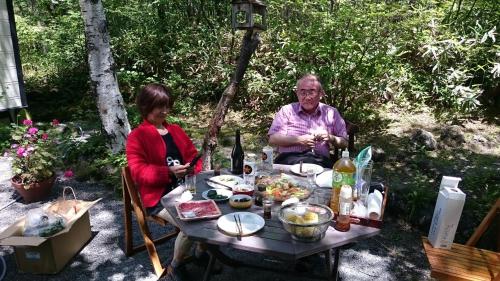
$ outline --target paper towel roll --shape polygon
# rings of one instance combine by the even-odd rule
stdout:
[[[375,192],[369,194],[368,196],[367,205],[367,210],[368,218],[378,220],[380,217],[381,213],[382,203],[383,197],[381,192],[377,190],[373,191]]]

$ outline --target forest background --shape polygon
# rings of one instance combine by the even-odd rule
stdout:
[[[385,118],[388,112],[410,113],[429,112],[442,124],[464,124],[475,119],[498,128],[500,101],[500,48],[497,29],[500,16],[499,2],[487,0],[435,0],[379,1],[373,0],[303,1],[268,0],[268,29],[261,33],[261,43],[251,61],[233,104],[227,122],[243,128],[246,150],[258,151],[265,142],[265,135],[275,112],[284,104],[295,101],[293,91],[297,79],[304,73],[313,72],[321,77],[326,93],[324,102],[338,108],[345,117],[361,127],[359,146],[375,144],[384,149],[387,157],[380,169],[393,190],[393,202],[399,202],[400,216],[426,229],[432,212],[440,177],[447,172],[463,176],[462,188],[472,200],[468,200],[464,214],[469,217],[459,238],[468,237],[494,200],[500,196],[499,154],[498,148],[482,153],[471,153],[466,147],[433,151],[411,147],[401,138],[396,141],[384,135],[389,125]],[[141,121],[134,105],[135,96],[141,86],[149,82],[158,82],[170,85],[178,98],[169,120],[180,124],[196,139],[201,140],[212,110],[228,84],[236,64],[243,32],[231,31],[231,1],[175,0],[105,0],[104,4],[117,76],[132,128]],[[86,140],[67,147],[64,162],[73,169],[78,179],[105,181],[111,186],[119,186],[118,167],[126,164],[123,153],[113,154],[107,146],[97,111],[96,98],[90,88],[83,22],[78,2],[67,0],[20,0],[14,2],[22,65],[30,113],[35,121],[49,122],[54,119],[80,127]],[[221,149],[213,160],[227,165],[227,147],[231,147],[235,126],[225,126],[220,136]],[[9,146],[10,127],[5,117],[0,126],[0,151]],[[456,166],[457,156],[473,159],[471,163]],[[498,135],[488,139],[497,145],[500,141]]]

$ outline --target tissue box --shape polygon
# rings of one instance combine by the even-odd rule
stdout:
[[[466,195],[457,187],[443,187],[440,191],[437,200],[430,228],[428,236],[429,241],[433,247],[438,248],[450,249],[452,245],[456,231],[464,205]]]
[[[49,237],[29,237],[23,236],[24,226],[26,218],[25,215],[6,229],[0,235],[0,245],[7,246],[13,246],[18,271],[28,273],[54,274],[60,271],[67,263],[86,243],[91,237],[91,230],[88,209],[100,200],[89,202],[78,200],[71,201],[78,203],[78,212],[67,222],[67,226],[59,232]],[[61,201],[50,204],[47,208],[56,208],[68,201]]]

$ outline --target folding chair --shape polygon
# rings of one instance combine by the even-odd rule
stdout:
[[[129,167],[123,167],[122,171],[123,198],[124,204],[124,214],[125,236],[125,252],[126,256],[130,256],[147,248],[148,253],[156,274],[160,279],[166,272],[166,268],[163,267],[161,263],[156,249],[155,244],[160,244],[177,236],[179,232],[177,228],[172,232],[170,232],[156,239],[152,238],[150,230],[147,223],[148,220],[155,222],[163,226],[167,226],[169,223],[164,219],[155,215],[147,215],[139,194],[132,179]],[[144,244],[133,246],[132,223],[131,213],[134,212],[142,235],[144,240]]]

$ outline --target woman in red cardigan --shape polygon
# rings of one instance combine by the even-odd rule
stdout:
[[[201,159],[190,171],[189,164],[197,154],[197,150],[190,139],[180,126],[166,123],[165,119],[173,105],[173,98],[168,88],[159,84],[147,84],[138,95],[136,102],[139,110],[144,120],[137,128],[132,131],[128,137],[126,147],[126,154],[132,177],[137,185],[144,206],[149,214],[157,214],[176,226],[175,222],[161,204],[160,199],[178,185],[185,175],[200,172],[201,168]],[[180,232],[177,237],[175,243],[173,259],[167,271],[173,280],[183,280],[181,266],[192,245],[185,234]]]

